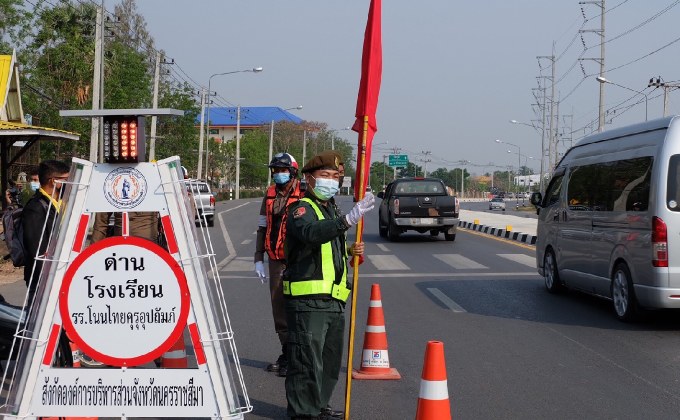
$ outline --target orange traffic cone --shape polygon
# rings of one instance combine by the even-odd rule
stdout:
[[[443,343],[439,341],[429,341],[426,348],[424,363],[421,379],[420,391],[416,415],[416,420],[451,420],[451,413],[448,393],[447,380]]]
[[[181,335],[180,337],[167,352],[165,352],[161,358],[161,368],[188,368],[188,363],[186,351],[183,337]]]
[[[352,378],[357,379],[400,379],[401,377],[398,371],[394,368],[390,368],[388,353],[388,346],[386,333],[384,316],[382,307],[380,287],[377,283],[372,285],[366,330],[364,336],[364,342],[362,356],[361,366],[359,370],[353,370],[352,374]]]

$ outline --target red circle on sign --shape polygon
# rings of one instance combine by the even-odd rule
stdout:
[[[103,239],[91,245],[75,258],[65,272],[60,292],[59,307],[63,325],[70,339],[79,346],[81,350],[89,356],[107,365],[122,367],[138,366],[155,360],[160,357],[176,342],[181,338],[187,322],[190,306],[190,296],[185,275],[180,266],[167,251],[155,243],[146,239],[138,237],[125,237],[120,236]],[[68,305],[68,299],[69,291],[75,275],[82,264],[96,252],[115,245],[127,245],[140,247],[152,252],[162,259],[171,269],[179,285],[180,297],[180,309],[176,325],[166,340],[156,348],[144,354],[128,358],[120,358],[102,353],[86,343],[76,330],[72,320]]]

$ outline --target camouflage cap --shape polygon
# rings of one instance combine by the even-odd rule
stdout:
[[[337,170],[342,160],[340,156],[337,152],[333,151],[324,151],[312,157],[305,165],[302,169],[302,172],[305,173],[311,172],[320,169],[328,169]]]

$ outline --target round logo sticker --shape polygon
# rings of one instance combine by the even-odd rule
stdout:
[[[142,173],[138,170],[131,167],[122,167],[114,170],[109,173],[105,179],[103,188],[105,197],[109,203],[117,208],[124,209],[132,209],[141,203],[145,198],[147,191],[147,183]]]

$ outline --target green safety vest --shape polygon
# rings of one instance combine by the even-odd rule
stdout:
[[[340,284],[335,284],[335,278],[336,276],[334,264],[332,247],[330,242],[326,242],[321,245],[321,261],[323,278],[321,279],[283,281],[283,294],[295,297],[310,295],[329,295],[334,298],[341,301],[346,302],[351,290],[347,286],[347,267],[343,263],[343,272]],[[311,206],[319,220],[325,219],[318,205],[307,197],[300,200],[306,202]]]

